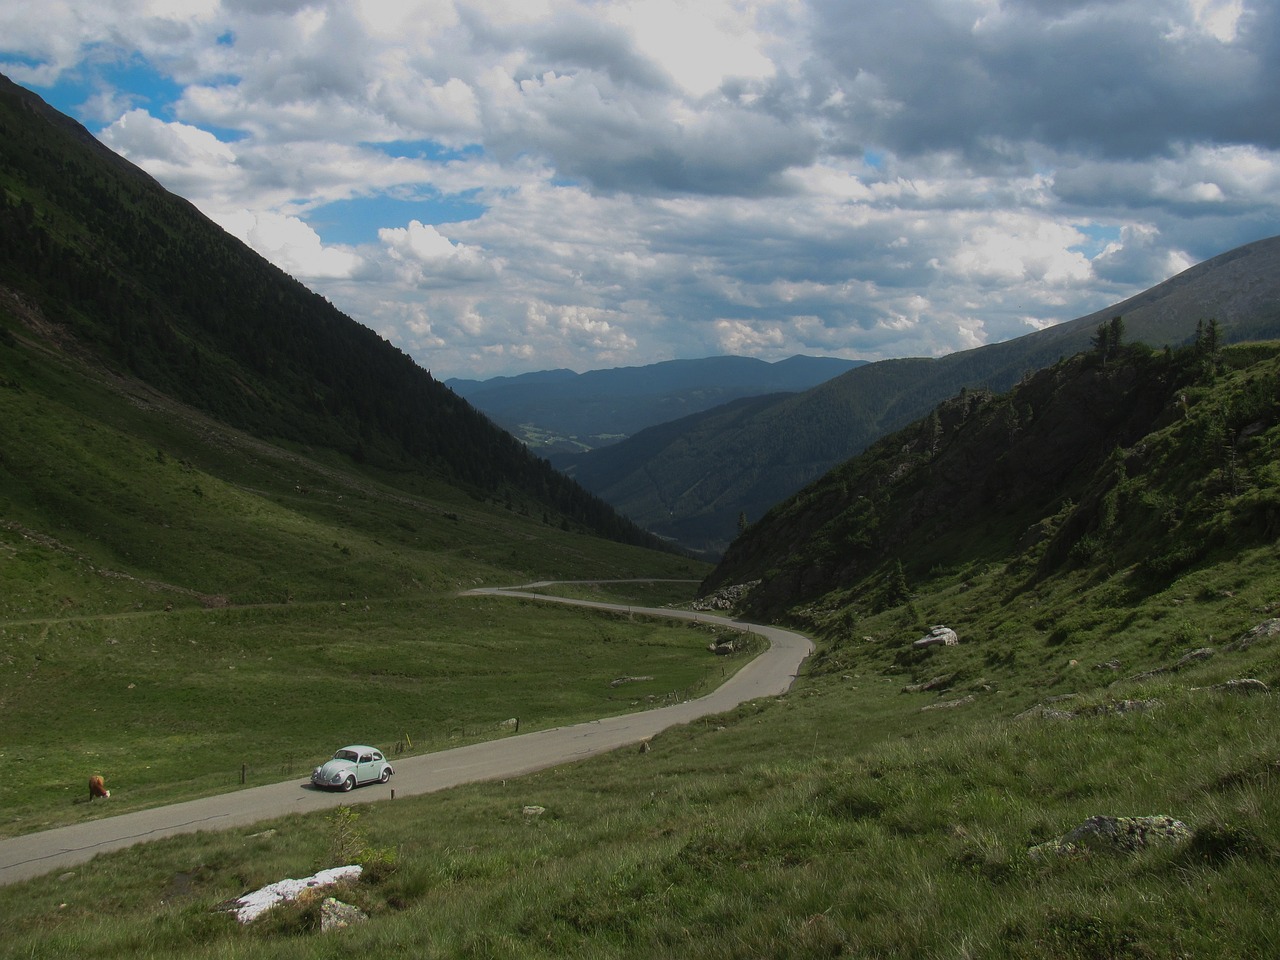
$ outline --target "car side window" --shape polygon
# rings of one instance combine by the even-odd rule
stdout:
[[[380,753],[374,752],[372,759],[375,761],[381,761],[385,758]]]
[[[361,755],[360,760],[361,763],[367,763],[372,761],[372,756],[367,754]]]

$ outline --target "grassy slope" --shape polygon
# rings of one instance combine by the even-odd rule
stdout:
[[[695,629],[589,616],[577,611],[455,597],[459,588],[553,578],[656,576],[696,579],[704,570],[692,561],[565,532],[522,503],[487,503],[414,475],[382,476],[312,451],[279,449],[225,428],[136,384],[99,373],[16,336],[0,348],[0,706],[4,716],[0,832],[11,835],[103,813],[77,804],[89,773],[106,774],[117,811],[236,787],[245,762],[251,783],[302,773],[341,742],[411,743],[417,751],[499,732],[498,723],[515,715],[524,729],[634,709],[649,697],[704,684],[708,678],[707,636]],[[654,675],[655,680],[616,691],[607,682],[619,675]]]
[[[1280,640],[1231,651],[1226,644],[1275,612],[1280,592],[1274,542],[1214,553],[1136,593],[1133,564],[1082,563],[1026,587],[1046,539],[1019,562],[942,566],[917,579],[909,602],[873,610],[836,595],[803,611],[822,644],[793,693],[657,738],[650,753],[624,752],[525,778],[361,808],[355,830],[331,817],[292,818],[238,832],[167,840],[115,855],[75,872],[0,890],[0,910],[9,922],[0,955],[323,957],[364,953],[384,957],[1174,957],[1257,957],[1277,954],[1275,870],[1280,859],[1280,733],[1272,697],[1229,694],[1206,688],[1242,676],[1280,684]],[[286,909],[247,929],[212,911],[215,904],[263,884],[353,859],[370,863],[369,877],[342,894],[370,911],[374,921],[333,938],[305,936],[315,918],[315,904]],[[1190,845],[1126,856],[1033,861],[1025,851],[1095,815],[1172,814],[1196,831]],[[1133,699],[1160,701],[1147,711],[1056,720],[1020,714],[1037,703],[1070,693],[1077,708]],[[540,614],[487,600],[448,605],[461,626]],[[950,623],[963,635],[960,646],[910,653],[908,645],[928,623]],[[1206,646],[1215,654],[1145,680],[1137,676]],[[906,685],[949,676],[934,692],[903,692]],[[522,815],[525,803],[545,806],[541,818]],[[925,710],[971,696],[962,706]]]

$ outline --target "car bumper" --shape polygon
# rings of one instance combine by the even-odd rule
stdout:
[[[318,787],[329,789],[341,789],[346,779],[349,774],[341,774],[335,779],[318,774],[313,774],[310,779],[312,784]]]

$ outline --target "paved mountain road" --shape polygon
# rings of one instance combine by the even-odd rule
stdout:
[[[784,630],[700,613],[553,597],[515,589],[481,588],[468,594],[506,596],[585,606],[603,610],[709,622],[765,637],[771,646],[707,696],[670,706],[550,729],[398,760],[394,777],[388,785],[370,785],[345,794],[315,790],[298,779],[82,823],[0,841],[0,884],[13,883],[84,863],[98,853],[121,849],[140,842],[196,831],[228,829],[282,816],[389,798],[433,792],[472,782],[510,778],[635,744],[670,727],[726,711],[753,698],[779,695],[788,689],[813,646],[805,636]]]

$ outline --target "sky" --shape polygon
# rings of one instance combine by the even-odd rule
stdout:
[[[482,378],[563,367],[579,371],[728,354],[776,360],[800,353],[872,360],[945,354],[1021,335],[1107,307],[1206,258],[1280,232],[1280,3],[1270,0],[431,0],[47,0],[0,5],[0,72],[37,93],[261,254],[408,353],[438,378]]]

